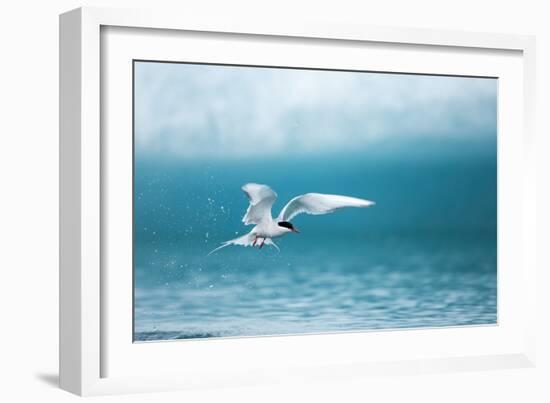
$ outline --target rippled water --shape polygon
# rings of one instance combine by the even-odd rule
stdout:
[[[482,239],[456,241],[395,239],[350,239],[345,242],[325,238],[305,239],[285,239],[281,244],[282,251],[229,248],[208,258],[201,252],[209,250],[203,245],[179,252],[175,250],[155,262],[157,275],[153,281],[144,266],[136,272],[137,287],[135,298],[136,340],[158,340],[213,337],[265,335],[467,325],[497,323],[496,260],[494,244]]]
[[[135,340],[160,340],[184,338],[245,336],[487,324],[495,324],[497,319],[496,204],[496,144],[494,140],[478,143],[450,143],[444,146],[426,142],[405,148],[390,147],[383,152],[380,148],[353,155],[323,156],[246,161],[170,161],[136,159],[135,173],[134,246],[135,281],[134,320]],[[294,196],[309,191],[359,196],[374,200],[376,205],[367,209],[347,209],[323,216],[298,215],[293,221],[301,231],[276,241],[282,250],[229,247],[207,257],[208,253],[222,242],[251,229],[240,222],[248,204],[239,187],[248,181],[270,184],[280,196],[273,209],[275,214]]]

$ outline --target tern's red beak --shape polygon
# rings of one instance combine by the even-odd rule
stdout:
[[[300,233],[300,232],[297,228],[293,228],[292,231],[292,232],[296,233]]]

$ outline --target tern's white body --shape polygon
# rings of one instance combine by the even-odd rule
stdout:
[[[275,220],[271,219],[272,220],[267,220],[256,226],[252,229],[250,233],[255,235],[259,238],[277,238],[282,236],[290,232],[292,232],[287,229],[279,226]]]
[[[265,244],[279,248],[271,239],[278,238],[291,232],[300,232],[289,222],[292,218],[301,213],[317,215],[331,213],[341,208],[348,207],[357,207],[362,208],[374,205],[372,201],[347,196],[311,193],[298,196],[290,200],[275,219],[271,216],[271,209],[277,197],[276,193],[267,185],[248,183],[242,187],[250,202],[248,209],[242,221],[246,225],[256,225],[250,232],[238,238],[223,242],[221,246],[213,250],[210,254],[229,245],[254,246],[258,245],[260,249]]]

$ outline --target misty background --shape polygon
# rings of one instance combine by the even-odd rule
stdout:
[[[135,62],[134,110],[135,163],[134,196],[135,327],[137,340],[314,332],[345,330],[492,323],[496,322],[497,83],[496,79],[143,62]],[[343,194],[375,200],[376,205],[368,209],[349,209],[325,216],[298,215],[292,222],[303,232],[276,240],[282,253],[269,249],[227,248],[207,258],[207,253],[222,242],[251,230],[240,222],[249,203],[239,187],[248,182],[266,183],[278,193],[273,216],[294,196],[309,192]]]

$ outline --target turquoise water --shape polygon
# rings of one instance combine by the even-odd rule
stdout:
[[[468,325],[493,324],[497,322],[496,207],[496,137],[489,134],[464,140],[423,140],[383,144],[354,153],[306,154],[260,159],[166,159],[136,155],[134,220],[135,340],[149,340],[289,334]],[[292,222],[302,231],[275,241],[282,250],[231,247],[207,256],[219,243],[251,229],[240,222],[248,203],[239,187],[248,181],[269,184],[280,196],[273,209],[275,216],[290,197],[307,192],[335,193],[367,198],[378,203],[369,209],[350,209],[324,216],[299,215]]]

